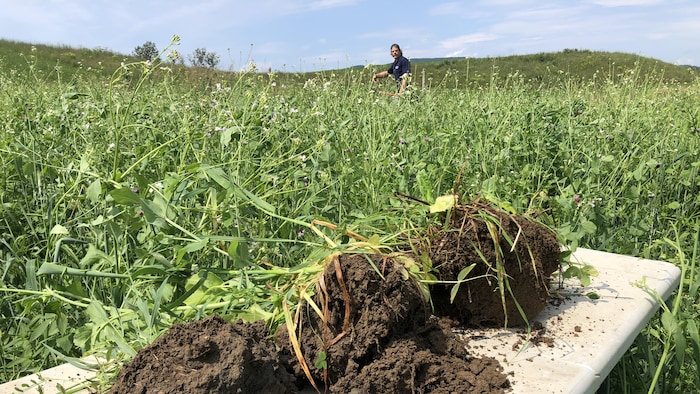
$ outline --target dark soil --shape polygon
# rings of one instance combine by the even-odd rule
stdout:
[[[477,358],[469,356],[466,344],[452,332],[458,325],[502,324],[504,320],[500,297],[493,296],[496,280],[473,279],[461,285],[454,304],[449,303],[450,286],[432,287],[431,296],[436,311],[431,310],[414,278],[397,259],[385,256],[361,254],[339,254],[328,265],[315,288],[313,300],[324,312],[323,318],[306,304],[296,332],[305,363],[319,392],[337,393],[505,393],[511,385],[495,358]],[[284,325],[272,339],[264,323],[228,323],[215,316],[200,321],[175,325],[153,344],[141,350],[133,360],[121,369],[111,393],[293,393],[309,389],[310,383],[292,346]],[[547,294],[547,278],[559,265],[559,247],[553,234],[541,226],[524,219],[504,215],[499,217],[511,240],[518,239],[512,253],[506,239],[502,261],[509,276],[508,283],[528,319],[535,316],[545,305]],[[493,241],[479,224],[469,218],[469,211],[465,209],[452,225],[456,231],[431,231],[428,252],[440,268],[440,279],[454,280],[463,267],[484,261],[473,250],[473,244],[486,248],[483,254],[487,261],[496,261]],[[511,300],[506,302],[509,325],[523,321]],[[469,278],[491,273],[486,263],[473,270]],[[325,355],[325,365],[319,362]]]
[[[327,386],[332,393],[451,393],[455,392],[496,393],[503,392],[510,385],[499,363],[493,359],[477,360],[470,359],[462,342],[452,333],[449,319],[430,319],[430,310],[419,288],[401,264],[392,259],[375,255],[345,255],[332,262],[323,274],[325,291],[317,292],[314,301],[323,306],[328,299],[328,318],[326,324],[310,309],[301,331],[302,352],[320,390]],[[328,365],[325,371],[314,368],[314,361],[321,352],[325,353]],[[293,363],[296,376],[303,376],[298,363]],[[277,343],[288,343],[284,330]],[[350,301],[347,323],[345,317],[346,299]],[[371,267],[370,259],[384,279]]]
[[[436,315],[450,316],[467,326],[478,327],[519,326],[533,318],[545,308],[549,295],[550,276],[560,268],[561,252],[555,233],[544,226],[525,217],[510,215],[478,202],[460,207],[453,216],[448,230],[431,229],[429,233],[430,245],[427,249],[440,280],[456,280],[460,271],[472,264],[476,264],[467,277],[468,281],[461,284],[454,300],[450,302],[452,285],[434,285],[431,290]],[[491,217],[484,221],[484,212]],[[493,234],[499,235],[495,241]]]
[[[268,330],[263,322],[249,323],[230,323],[217,316],[212,316],[205,319],[185,324],[175,324],[162,336],[152,344],[144,348],[126,365],[120,371],[116,382],[111,389],[111,393],[156,394],[187,393],[193,394],[218,393],[296,393],[295,379],[281,363],[275,347],[268,338]]]

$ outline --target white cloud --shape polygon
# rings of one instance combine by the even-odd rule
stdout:
[[[645,37],[651,40],[661,40],[665,39],[669,37],[669,34],[664,32],[662,32],[652,33],[654,32],[645,34]]]
[[[432,16],[441,16],[468,15],[468,9],[463,3],[451,2],[447,3],[440,4],[429,9],[428,14]]]
[[[313,10],[321,9],[325,9],[339,7],[354,5],[358,3],[358,0],[317,0],[310,3],[310,8]]]
[[[487,41],[491,41],[497,39],[496,35],[488,33],[474,33],[451,38],[441,41],[438,46],[443,49],[451,51],[456,51],[463,50],[465,46],[473,44]]]
[[[502,6],[511,7],[521,7],[526,6],[530,4],[541,4],[540,0],[479,0],[475,6],[484,7]]]
[[[639,6],[659,4],[663,3],[663,0],[592,0],[591,3],[602,6],[607,7],[635,6]]]

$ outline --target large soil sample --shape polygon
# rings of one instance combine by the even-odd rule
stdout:
[[[435,285],[430,289],[436,315],[451,316],[466,326],[516,326],[525,324],[543,310],[547,304],[551,275],[560,268],[561,248],[554,232],[543,225],[525,217],[508,214],[483,203],[475,202],[460,207],[453,212],[448,228],[431,228],[428,233],[428,251],[438,278],[443,281],[456,281],[461,270],[475,264],[451,302],[453,284]]]
[[[325,270],[320,288],[313,300],[325,309],[327,318],[323,319],[309,308],[301,328],[300,340],[302,353],[317,385],[322,392],[326,386],[333,393],[450,393],[456,392],[487,393],[505,392],[509,383],[497,361],[489,358],[479,359],[469,357],[464,344],[452,333],[450,319],[430,318],[430,309],[417,284],[401,263],[389,257],[377,255],[340,255]],[[319,369],[314,365],[323,352],[327,367]],[[303,374],[298,364],[291,363],[295,368],[295,374],[300,378]],[[287,343],[282,334],[280,343]]]

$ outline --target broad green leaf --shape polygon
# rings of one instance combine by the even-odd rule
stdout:
[[[66,286],[63,291],[76,297],[77,298],[83,298],[88,297],[83,287],[82,281],[71,281],[70,285]]]
[[[593,266],[588,264],[584,264],[581,269],[581,271],[588,275],[592,277],[597,277],[599,274],[598,270]]]
[[[188,253],[195,252],[200,250],[204,248],[208,243],[208,238],[205,238],[198,241],[187,244],[184,248]]]
[[[589,286],[591,282],[591,277],[582,271],[580,269],[578,276],[578,278],[582,286],[585,287]]]
[[[80,162],[79,168],[80,172],[85,172],[89,170],[89,164],[85,158],[86,157],[81,157]]]
[[[110,325],[106,331],[112,332],[110,336],[108,333],[110,339],[116,343],[118,348],[121,353],[131,358],[136,357],[137,351],[126,341],[121,333]]]
[[[70,334],[56,338],[56,343],[57,347],[61,350],[62,354],[66,354],[70,352],[73,346],[73,342]],[[61,331],[61,332],[65,332],[65,329]]]
[[[592,291],[587,293],[586,292],[586,296],[591,299],[596,300],[600,299],[600,295],[597,293]]]
[[[326,353],[324,352],[319,352],[316,359],[314,363],[314,367],[317,369],[322,370],[327,368]]]
[[[234,184],[234,192],[238,192],[242,193],[244,197],[256,206],[256,207],[265,211],[275,213],[275,207],[268,203],[261,198],[246,189]]]
[[[237,317],[247,322],[253,322],[261,320],[269,320],[274,317],[274,313],[266,311],[261,307],[257,304],[253,304],[250,308],[237,314]]]
[[[641,164],[637,166],[637,167],[633,172],[633,176],[635,180],[639,181],[643,179],[645,169],[643,165]]]
[[[154,259],[157,262],[164,266],[169,268],[172,267],[172,266],[171,262],[167,259],[161,253],[157,252],[151,252],[150,254]]]
[[[51,229],[50,234],[53,235],[68,235],[69,233],[68,229],[61,225],[57,224]]]
[[[141,208],[144,214],[144,217],[148,223],[158,227],[162,227],[165,225],[164,216],[164,210],[161,204],[157,204],[156,202],[148,200],[143,199],[141,202]]]
[[[434,204],[430,206],[430,213],[444,212],[453,208],[454,208],[457,203],[458,199],[457,195],[452,194],[450,195],[446,195],[436,198]]]
[[[239,240],[237,239],[232,239],[229,243],[227,247],[227,252],[229,256],[233,259],[235,259],[237,255],[236,255],[238,247],[239,247]]]
[[[229,144],[231,140],[232,134],[232,128],[228,127],[222,130],[220,136],[220,144],[224,147],[228,147]]]
[[[416,183],[423,199],[427,201],[433,200],[432,186],[430,183],[429,177],[424,169],[417,173],[416,178]]]
[[[128,187],[122,187],[112,190],[109,194],[118,204],[127,205],[137,205],[141,203],[141,198]]]
[[[86,193],[87,197],[92,203],[96,203],[99,201],[102,191],[101,184],[100,180],[94,180],[88,187]]]
[[[105,260],[109,266],[115,266],[114,257],[109,255],[105,253],[101,250],[97,248],[94,244],[89,244],[87,252],[81,260],[79,264],[80,267],[94,267],[98,265]]]
[[[471,264],[471,265],[463,269],[459,272],[457,277],[457,281],[461,282],[465,280],[465,279],[471,271],[475,268],[476,264]]]
[[[235,268],[242,268],[250,265],[250,259],[248,243],[245,241],[236,239],[232,239],[228,246],[227,253],[231,258],[233,262]]]
[[[134,178],[136,179],[139,189],[144,191],[149,189],[150,187],[150,183],[148,179],[142,175],[140,174],[134,174]]]
[[[93,226],[97,226],[102,224],[106,221],[104,217],[105,216],[100,215],[98,216],[90,222],[90,225]]]
[[[84,325],[77,328],[73,337],[73,341],[75,345],[80,348],[88,348],[89,341],[91,336],[91,329],[90,325]]]
[[[226,189],[230,189],[232,187],[232,183],[224,172],[220,167],[202,166],[202,168],[207,175],[218,184],[222,187]]]
[[[664,328],[673,340],[674,344],[676,362],[679,366],[682,365],[685,357],[686,345],[685,335],[680,327],[677,319],[670,311],[664,311],[661,317],[661,321]]]
[[[198,274],[192,275],[187,281],[184,288],[189,289],[196,286],[201,283],[195,292],[188,297],[184,302],[186,305],[201,305],[207,298],[208,293],[211,288],[217,287],[223,285],[223,280],[213,273],[209,272],[201,272]],[[202,275],[206,275],[203,278]]]
[[[584,218],[581,223],[581,227],[584,233],[589,234],[595,234],[597,227],[594,223]]]
[[[36,341],[37,339],[38,338],[44,335],[47,335],[47,333],[49,326],[52,322],[50,319],[43,319],[39,322],[39,326],[33,327],[32,332],[29,338],[32,342]]]
[[[450,303],[453,303],[456,296],[458,292],[459,288],[459,284],[454,284],[451,290],[450,297]]]
[[[102,304],[97,301],[93,300],[86,309],[87,314],[93,324],[100,326],[108,322],[108,315]]]
[[[667,205],[668,208],[674,210],[679,209],[681,206],[680,202],[674,201],[668,204]]]

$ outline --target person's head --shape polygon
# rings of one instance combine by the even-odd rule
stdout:
[[[396,59],[401,56],[402,56],[402,51],[399,45],[397,44],[392,44],[390,50],[391,48],[391,55]]]

